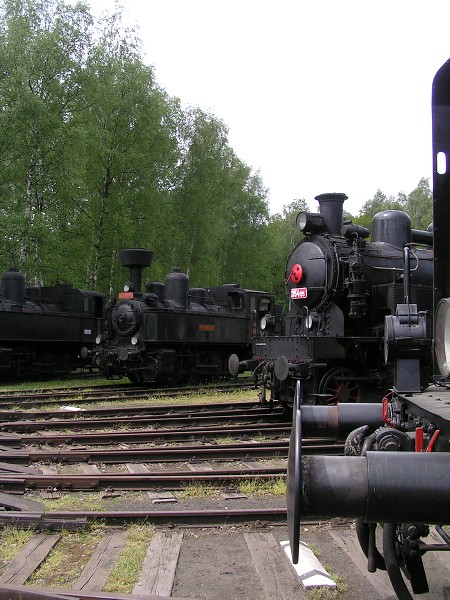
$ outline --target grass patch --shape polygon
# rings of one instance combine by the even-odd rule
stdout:
[[[126,543],[103,589],[104,592],[125,593],[131,593],[135,584],[137,583],[150,540],[154,532],[154,527],[149,524],[134,524],[129,527],[129,530]]]
[[[126,383],[128,380],[109,380],[99,377],[98,379],[86,378],[85,380],[81,379],[40,380],[34,381],[14,382],[10,384],[2,384],[1,389],[2,393],[7,392],[22,394],[27,392],[34,393],[44,390],[55,389],[63,389],[77,387],[82,387],[89,391],[95,390],[96,386],[120,384]]]
[[[25,530],[10,526],[5,526],[0,533],[0,560],[6,562],[10,561],[26,544],[31,539],[35,533],[33,530]]]
[[[348,588],[346,578],[336,573],[330,565],[325,564],[324,566],[330,575],[336,583],[336,588],[332,588],[332,589],[324,587],[320,588],[316,588],[306,591],[305,598],[307,600],[333,600],[344,597],[345,598]]]
[[[46,559],[27,581],[28,584],[33,585],[53,587],[74,587],[83,570],[105,533],[105,526],[96,523],[86,530],[75,532],[63,531],[61,538]]]
[[[322,563],[324,567],[336,584],[336,588],[331,589],[326,587],[320,588],[314,588],[306,591],[305,600],[336,600],[345,595],[348,589],[347,581],[345,577],[337,573],[332,566],[326,563]],[[315,556],[320,560],[321,553],[320,549],[308,542],[308,546]]]
[[[213,486],[209,484],[193,483],[188,485],[185,489],[180,491],[176,491],[174,494],[178,499],[195,498],[210,498],[217,497],[219,492],[218,488]]]
[[[46,512],[66,511],[80,511],[84,510],[101,511],[105,511],[105,503],[100,496],[100,492],[65,492],[55,499],[44,499],[38,495],[27,495],[28,498],[42,503]]]
[[[247,480],[237,484],[237,487],[240,492],[247,495],[273,495],[282,496],[286,495],[286,481],[284,477],[275,477],[268,480],[256,480],[258,479]]]

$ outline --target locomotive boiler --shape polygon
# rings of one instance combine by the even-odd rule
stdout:
[[[284,323],[284,336],[274,335],[267,326],[261,336],[254,339],[254,354],[251,361],[231,361],[230,370],[235,373],[249,369],[253,370],[256,387],[260,388],[261,400],[265,402],[266,390],[270,389],[270,399],[291,405],[297,379],[301,377],[309,389],[304,401],[317,404],[325,403],[369,401],[378,391],[387,389],[393,382],[392,366],[385,364],[383,341],[385,316],[394,314],[398,303],[403,301],[406,287],[409,298],[422,311],[432,311],[432,232],[412,229],[409,215],[402,211],[390,210],[377,213],[373,218],[370,242],[368,229],[343,220],[343,205],[348,196],[340,193],[318,195],[319,214],[302,212],[297,217],[297,227],[304,235],[288,258],[285,274],[286,291],[289,299],[289,310]],[[427,364],[424,360],[422,378],[426,381]]]
[[[423,557],[428,552],[450,552],[450,522],[450,265],[448,258],[450,187],[449,159],[450,155],[450,59],[437,72],[433,82],[432,108],[433,114],[433,228],[434,246],[433,279],[434,330],[430,336],[428,318],[410,301],[400,302],[395,313],[386,317],[384,339],[385,359],[394,366],[394,384],[379,406],[383,425],[369,424],[370,404],[360,406],[360,426],[350,433],[345,443],[346,457],[302,457],[302,429],[304,425],[302,410],[302,395],[307,392],[301,379],[297,380],[294,400],[293,423],[289,453],[287,492],[288,524],[293,561],[297,563],[299,556],[299,529],[302,516],[314,515],[319,518],[346,517],[356,518],[356,533],[370,572],[386,570],[399,600],[411,600],[414,595],[429,592],[429,582]],[[434,350],[434,364],[431,386],[420,390],[420,374],[424,360],[423,347],[432,343]],[[377,524],[382,525],[382,536],[376,536]]]
[[[65,375],[74,369],[86,365],[79,355],[82,346],[93,348],[96,337],[102,329],[102,315],[105,297],[102,293],[75,288],[69,284],[39,287],[27,287],[24,274],[16,270],[12,269],[2,275],[0,286],[0,380],[41,376],[58,376]]]
[[[228,361],[231,354],[238,353],[250,358],[252,352],[251,337],[255,335],[260,322],[266,315],[275,316],[276,312],[274,295],[266,292],[245,289],[236,284],[226,284],[209,288],[189,288],[189,277],[177,268],[168,274],[164,283],[152,282],[146,285],[145,292],[141,291],[143,269],[152,263],[152,252],[141,249],[126,249],[120,255],[122,266],[130,268],[130,281],[119,295],[108,303],[105,312],[104,331],[98,338],[93,360],[109,378],[127,376],[132,382],[139,383],[168,380],[179,381],[188,378],[229,377]]]

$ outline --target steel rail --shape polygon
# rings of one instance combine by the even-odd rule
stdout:
[[[231,393],[237,390],[254,388],[254,384],[250,383],[233,384],[212,386],[188,386],[176,388],[140,388],[112,386],[108,388],[80,388],[64,390],[50,390],[42,392],[24,394],[23,392],[11,393],[0,393],[0,407],[17,406],[31,407],[52,405],[63,400],[72,400],[78,404],[83,404],[95,402],[118,401],[127,398],[127,400],[142,400],[149,397],[154,398],[166,397],[171,398],[188,395],[194,393],[200,395],[210,393]]]
[[[184,489],[190,484],[199,482],[222,487],[226,485],[231,485],[250,480],[272,480],[277,477],[286,477],[286,468],[280,467],[262,467],[258,469],[248,469],[244,468],[232,470],[196,471],[133,473],[107,473],[87,475],[58,475],[54,474],[38,475],[8,475],[5,489],[23,493],[23,489],[42,490],[92,491],[105,490],[120,490],[137,491],[160,490],[174,491]],[[3,487],[3,478],[0,476],[0,483]]]
[[[43,430],[74,429],[86,428],[97,429],[110,427],[127,427],[140,426],[145,427],[152,426],[156,428],[165,425],[192,427],[210,424],[217,424],[218,422],[252,424],[259,422],[274,422],[277,418],[283,421],[282,413],[270,414],[264,411],[251,413],[242,411],[236,414],[220,415],[211,414],[202,416],[198,414],[187,416],[170,415],[138,416],[133,417],[125,416],[117,418],[110,417],[93,419],[79,418],[74,418],[74,413],[64,419],[52,419],[35,421],[29,420],[4,422],[0,422],[0,431],[32,432]]]
[[[291,428],[291,422],[281,423],[260,423],[253,425],[231,425],[216,427],[188,427],[190,428],[147,430],[139,429],[124,431],[89,432],[55,433],[40,431],[34,434],[0,433],[0,445],[19,448],[25,445],[38,444],[49,444],[53,445],[68,444],[77,444],[100,445],[125,443],[130,444],[138,444],[148,442],[161,442],[165,440],[176,441],[182,441],[191,438],[213,439],[219,437],[235,435],[239,437],[260,435],[281,436],[289,437]]]
[[[220,509],[210,510],[169,510],[165,511],[149,510],[119,511],[59,511],[43,513],[25,513],[14,511],[0,513],[0,525],[10,525],[26,527],[38,527],[42,529],[53,529],[69,527],[72,521],[91,520],[101,520],[108,524],[122,524],[126,522],[142,522],[147,521],[155,524],[190,525],[204,526],[209,525],[251,523],[258,521],[262,523],[286,523],[287,515],[285,507],[277,508]]]
[[[139,416],[151,419],[157,419],[175,414],[193,417],[199,415],[212,415],[224,417],[228,415],[247,413],[263,416],[269,414],[284,414],[281,405],[269,413],[268,408],[263,408],[253,402],[240,403],[236,403],[208,405],[203,404],[193,405],[179,405],[157,406],[149,404],[143,404],[127,406],[82,408],[74,407],[49,411],[28,411],[16,410],[0,411],[0,424],[23,420],[42,419],[60,419],[65,420],[72,419],[76,416],[86,418],[105,418],[117,416]]]
[[[170,462],[182,462],[193,459],[210,460],[217,459],[222,460],[229,459],[234,460],[248,458],[273,458],[274,456],[288,457],[289,441],[273,441],[260,443],[244,443],[220,445],[216,444],[207,446],[203,445],[174,446],[135,448],[79,450],[70,449],[32,450],[3,450],[0,454],[1,461],[11,464],[27,465],[38,462],[60,462],[69,463],[92,462],[110,464],[115,464],[133,462],[149,462],[153,463]],[[304,446],[305,452],[309,454],[342,453],[344,445],[332,442],[327,439],[319,441],[315,439],[312,444],[310,440],[305,440]]]

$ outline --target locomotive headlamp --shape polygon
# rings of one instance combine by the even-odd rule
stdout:
[[[128,292],[131,291],[132,286],[130,285],[132,284],[125,284],[123,290],[124,288],[124,292]]]
[[[131,339],[131,344],[135,346],[136,345],[138,344],[138,338],[137,336],[133,336]]]
[[[448,377],[450,374],[450,298],[444,298],[439,301],[436,309],[435,320],[435,352],[439,370],[444,377]]]
[[[322,215],[316,213],[300,212],[296,218],[296,226],[298,230],[307,233],[322,231],[325,229],[325,224],[324,219]]]
[[[267,329],[273,329],[275,325],[275,318],[274,316],[270,314],[266,314],[261,320],[260,322],[260,326],[261,330],[265,331]]]
[[[100,335],[98,335],[95,340],[95,342],[98,346],[100,344],[102,340],[102,336]]]

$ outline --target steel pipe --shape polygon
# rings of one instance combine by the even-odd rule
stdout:
[[[450,523],[450,453],[379,452],[369,452],[364,457],[335,457],[325,456],[303,457],[301,461],[301,484],[300,513],[306,517],[312,515],[325,518],[340,517],[362,518],[367,522],[414,522],[446,524]]]
[[[340,439],[345,439],[350,432],[362,425],[368,425],[370,429],[375,429],[383,425],[382,412],[382,407],[381,403],[341,403],[331,406],[321,406],[301,405],[301,411],[302,427],[303,435],[308,436],[334,436]]]

